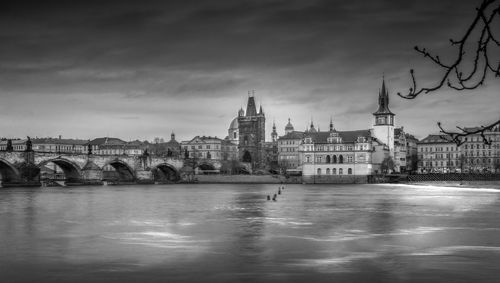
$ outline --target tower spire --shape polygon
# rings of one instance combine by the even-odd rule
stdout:
[[[378,110],[374,113],[375,115],[380,114],[393,114],[389,109],[388,104],[389,106],[389,96],[387,88],[385,82],[385,77],[383,77],[382,86],[380,90],[379,91],[379,95],[378,102],[379,106]]]
[[[256,106],[255,104],[255,100],[253,96],[249,96],[248,99],[246,114],[246,116],[257,116]]]

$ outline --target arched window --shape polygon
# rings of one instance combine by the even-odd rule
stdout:
[[[333,159],[332,163],[337,163],[337,156],[335,155],[333,155]]]
[[[330,170],[328,167],[326,170],[326,175],[330,175]]]
[[[317,175],[321,175],[321,168],[318,168],[317,171]]]
[[[344,159],[342,155],[340,155],[339,158],[339,163],[343,163]]]
[[[328,165],[331,161],[329,154],[328,156],[327,154],[326,158],[326,162]]]
[[[332,175],[336,175],[337,174],[336,169],[337,168],[333,168],[332,171]]]
[[[343,169],[341,168],[339,168],[339,175],[342,175],[343,173]]]
[[[348,168],[348,175],[352,175],[352,168]]]

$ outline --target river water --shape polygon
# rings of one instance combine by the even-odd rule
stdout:
[[[49,188],[0,188],[0,282],[9,282],[500,282],[500,188],[463,188],[402,185],[288,185],[276,202],[266,200],[266,196],[277,193],[278,185],[195,185],[118,186]]]

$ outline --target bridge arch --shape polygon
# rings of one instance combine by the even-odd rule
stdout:
[[[65,177],[66,181],[69,182],[77,182],[81,181],[82,177],[81,172],[81,168],[75,163],[69,160],[59,157],[57,158],[49,159],[41,162],[36,166],[40,168],[50,162],[51,162],[55,164],[60,168],[63,170]]]
[[[3,183],[14,182],[20,179],[20,173],[17,168],[16,168],[9,162],[5,160],[0,158],[0,170],[1,180]]]
[[[175,182],[179,181],[180,177],[179,171],[173,166],[167,163],[162,163],[157,165],[153,168],[153,170],[154,178],[155,182]]]
[[[118,159],[114,159],[105,163],[102,169],[104,170],[106,166],[110,166],[114,168],[116,172],[116,176],[104,176],[104,179],[118,179],[118,181],[135,181],[136,177],[134,171],[131,166],[124,161]]]

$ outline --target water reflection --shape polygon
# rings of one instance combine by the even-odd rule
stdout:
[[[289,185],[276,202],[266,201],[266,196],[278,190],[276,185],[171,185],[167,186],[144,186],[23,189],[4,189],[0,191],[0,228],[1,240],[0,274],[19,282],[31,282],[40,277],[65,281],[98,281],[102,282],[130,280],[164,282],[166,278],[179,282],[203,281],[210,282],[260,281],[265,282],[302,282],[306,280],[317,282],[361,282],[386,281],[439,282],[444,276],[455,282],[466,281],[487,282],[498,272],[495,263],[500,262],[500,200],[500,190],[376,185],[309,186]]]

